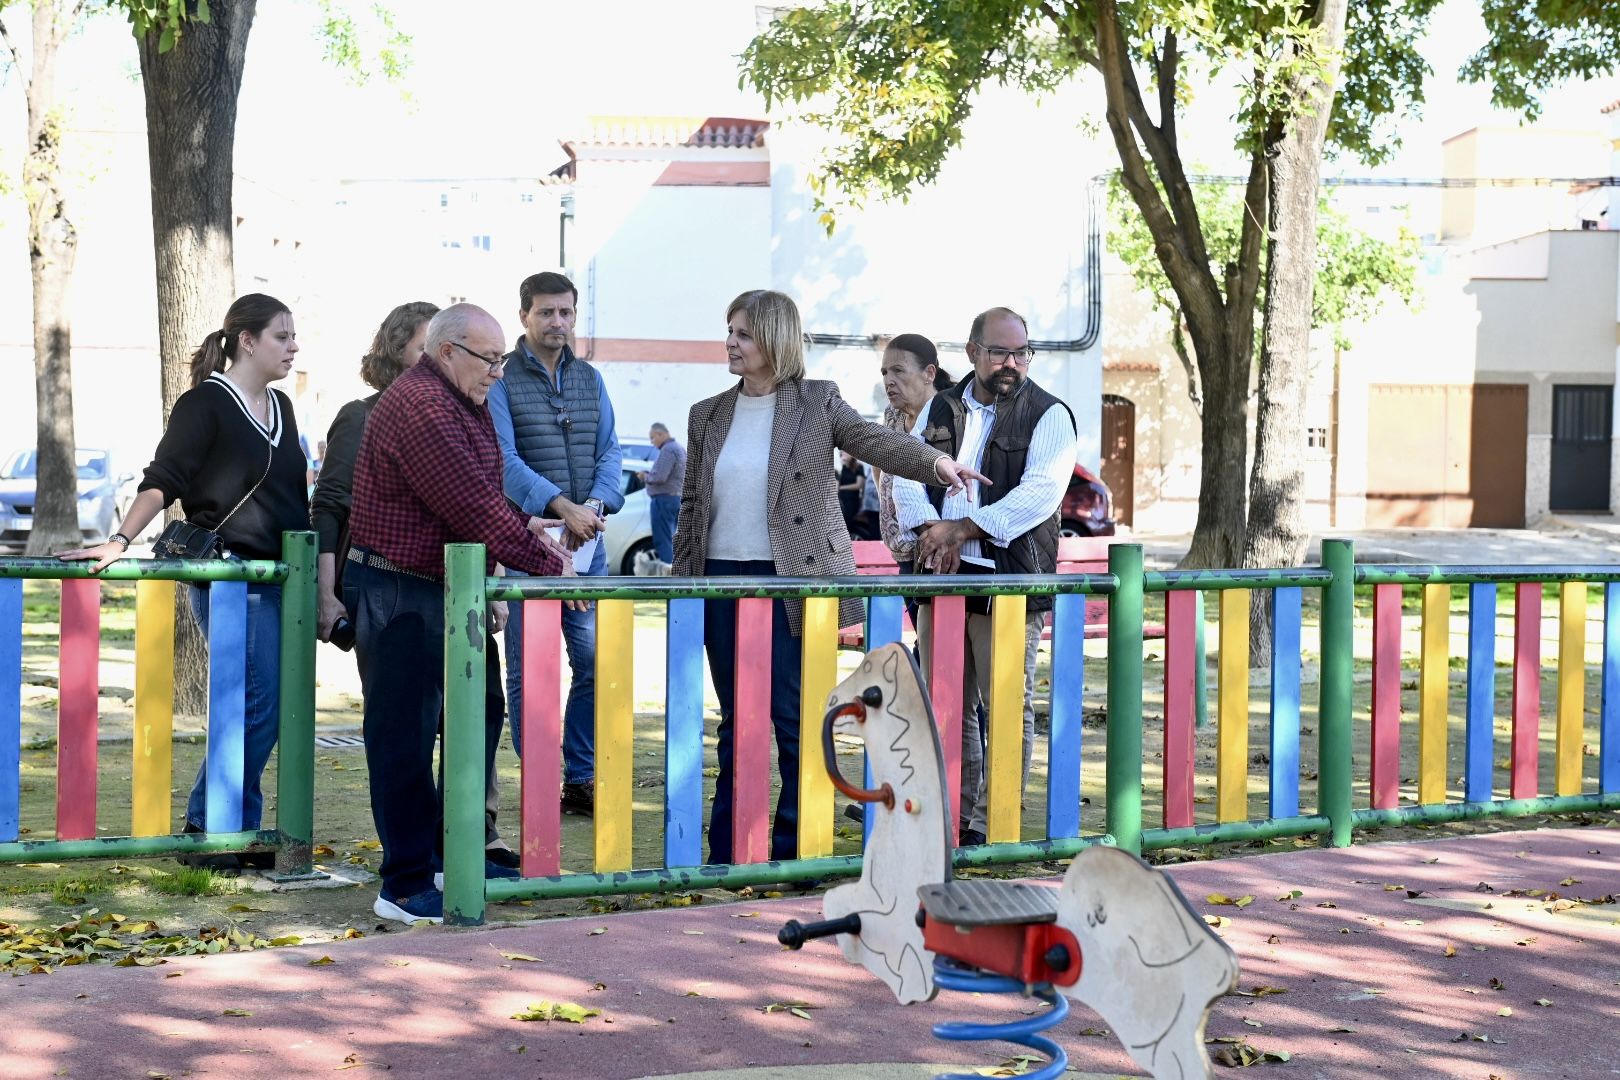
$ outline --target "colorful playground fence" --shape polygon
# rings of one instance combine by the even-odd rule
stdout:
[[[315,533],[286,533],[282,561],[123,560],[94,575],[86,563],[33,558],[0,558],[0,863],[169,855],[275,848],[278,873],[294,876],[310,873],[314,785]],[[21,758],[24,670],[24,582],[31,580],[60,580],[60,631],[58,636],[55,828],[53,839],[22,839]],[[281,692],[275,829],[243,830],[242,808],[248,583],[278,583],[282,585]],[[209,594],[209,655],[206,764],[208,796],[205,833],[181,834],[171,808],[177,584],[207,582]],[[130,747],[131,795],[126,835],[102,835],[98,790],[102,589],[132,587],[135,594],[133,737]]]
[[[930,678],[954,815],[959,793],[961,629],[966,595],[995,595],[987,757],[988,843],[956,852],[958,866],[1069,858],[1090,843],[1110,843],[1136,851],[1315,835],[1332,847],[1350,844],[1353,830],[1461,819],[1620,808],[1620,566],[1356,566],[1350,542],[1327,541],[1322,566],[1283,570],[1145,572],[1139,545],[1112,546],[1108,573],[1053,576],[700,579],[577,579],[485,578],[480,546],[447,548],[446,633],[446,913],[451,922],[478,923],[487,900],[593,895],[806,880],[859,874],[860,856],[833,854],[833,790],[821,763],[822,704],[835,682],[838,598],[868,598],[867,648],[899,639],[903,595],[934,597],[937,635]],[[521,880],[485,881],[482,876],[483,614],[490,599],[525,603],[524,675],[525,692]],[[591,872],[563,873],[560,810],[561,603],[572,598],[597,601],[596,807]],[[703,600],[736,599],[739,609],[733,865],[702,865]],[[775,768],[769,707],[769,604],[775,596],[805,601],[798,860],[769,862],[770,778]],[[666,604],[662,866],[632,866],[634,604],[640,600]],[[1021,836],[1020,789],[1024,597],[1053,595],[1045,836]],[[1084,605],[1088,594],[1108,599],[1107,712],[1103,829],[1081,833],[1081,774]],[[1399,805],[1400,590],[1422,589],[1418,781],[1412,805]],[[1144,601],[1163,593],[1163,721],[1162,823],[1144,828]],[[1462,799],[1449,798],[1446,772],[1450,590],[1469,585],[1466,763]],[[1195,821],[1195,732],[1203,683],[1201,593],[1215,592],[1218,621],[1214,820]],[[1544,795],[1538,778],[1540,589],[1557,582],[1562,595],[1554,791]],[[1504,798],[1494,785],[1495,589],[1501,583],[1516,587],[1510,767]],[[1272,632],[1263,813],[1251,813],[1249,628],[1254,605],[1265,604]],[[1354,807],[1356,586],[1369,591],[1373,610],[1371,745],[1367,806]],[[1582,735],[1588,584],[1603,587],[1598,762],[1586,776]],[[1318,601],[1317,778],[1303,794],[1300,751],[1306,594]]]
[[[1342,847],[1359,828],[1620,808],[1620,566],[1356,566],[1349,542],[1326,541],[1322,566],[1283,570],[1145,572],[1138,545],[1113,545],[1106,573],[1022,576],[705,579],[546,579],[485,577],[481,547],[453,544],[446,552],[446,911],[453,922],[480,922],[487,900],[748,885],[858,874],[860,855],[834,853],[834,793],[821,761],[822,704],[837,678],[838,599],[867,599],[866,647],[900,639],[904,595],[934,597],[937,636],[929,678],[956,812],[962,709],[959,678],[966,596],[994,595],[992,689],[988,712],[988,843],[956,851],[958,866],[1066,858],[1099,841],[1136,851],[1307,836]],[[0,863],[277,848],[280,871],[308,871],[314,820],[314,534],[287,534],[282,562],[119,562],[100,575],[51,559],[0,559]],[[525,603],[525,677],[520,880],[485,882],[482,876],[484,612],[491,599]],[[562,655],[559,611],[567,598],[597,601],[596,811],[589,872],[565,872],[559,803]],[[275,829],[242,831],[240,813],[247,582],[282,583],[282,705]],[[209,582],[211,613],[207,834],[175,834],[171,811],[175,582]],[[23,585],[29,578],[61,581],[54,839],[22,838],[20,749],[25,647]],[[704,599],[739,601],[734,865],[703,865]],[[130,586],[136,592],[134,726],[128,835],[102,835],[97,793],[102,590]],[[769,862],[770,779],[775,767],[769,711],[769,604],[773,597],[803,598],[799,859]],[[638,867],[633,859],[635,610],[637,601],[665,605],[662,788],[661,859]],[[1053,596],[1045,812],[1034,832],[1020,813],[1021,681],[1026,597]],[[1198,715],[1204,683],[1202,599],[1217,613],[1212,808],[1196,806]],[[1087,662],[1106,663],[1107,717],[1103,790],[1082,793],[1083,699]],[[1270,616],[1265,724],[1251,725],[1250,621],[1256,608]],[[1543,589],[1557,590],[1556,681],[1550,711],[1542,706]],[[1303,665],[1313,646],[1320,666],[1315,688],[1316,776],[1301,767],[1302,716],[1311,708]],[[1107,658],[1084,655],[1086,598],[1108,603]],[[1161,720],[1144,718],[1144,652],[1162,657]],[[1498,657],[1498,589],[1512,589],[1510,648]],[[1401,725],[1415,732],[1415,782],[1402,791]],[[1144,643],[1144,606],[1162,596],[1165,638]],[[1451,745],[1452,667],[1461,666],[1461,747]],[[1403,596],[1416,602],[1419,648],[1403,650]],[[1401,686],[1415,674],[1417,711],[1402,720]],[[1265,769],[1251,768],[1251,730],[1265,742]],[[1354,682],[1370,677],[1368,709],[1355,708]],[[1465,616],[1452,616],[1453,590],[1466,589]],[[1162,779],[1145,775],[1150,751],[1162,761]],[[1103,808],[1081,821],[1084,793]],[[1355,768],[1358,732],[1367,767]],[[1585,707],[1595,677],[1597,707]],[[1155,802],[1161,820],[1143,822]]]

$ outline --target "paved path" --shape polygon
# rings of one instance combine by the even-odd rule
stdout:
[[[1322,538],[1347,538],[1354,542],[1357,561],[1365,563],[1508,564],[1585,564],[1612,563],[1620,559],[1620,525],[1610,524],[1609,519],[1554,518],[1537,529],[1403,529],[1327,530],[1313,533],[1304,562],[1309,565],[1319,564]],[[1191,535],[1143,535],[1133,538],[1144,545],[1146,560],[1155,567],[1173,566],[1186,552]]]
[[[1014,1048],[939,1044],[928,1033],[933,1020],[1016,1015],[1025,1003],[945,993],[932,1004],[903,1008],[824,941],[793,954],[777,947],[774,934],[787,917],[817,917],[819,901],[801,898],[688,907],[475,930],[417,929],[346,942],[189,959],[147,969],[89,965],[0,981],[0,1071],[9,1078],[195,1076],[281,1080],[365,1066],[393,1077],[632,1078],[709,1070],[727,1080],[916,1080],[930,1072],[917,1063],[996,1064]],[[1495,834],[1412,844],[1363,844],[1344,852],[1309,849],[1177,866],[1171,872],[1198,908],[1232,919],[1221,931],[1242,958],[1242,987],[1272,986],[1286,993],[1229,997],[1218,1005],[1208,1031],[1293,1055],[1257,1074],[1347,1080],[1376,1077],[1519,1078],[1620,1076],[1620,838],[1620,827]],[[1097,1019],[1079,1010],[1055,1032],[1082,1075],[1136,1073]],[[514,1022],[509,1015],[541,999],[582,1003],[603,1013],[581,1025]],[[1212,893],[1256,898],[1242,909],[1206,903]],[[809,1020],[765,1006],[794,1000],[808,1003]]]

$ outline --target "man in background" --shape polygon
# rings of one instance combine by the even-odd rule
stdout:
[[[657,422],[650,427],[649,440],[657,450],[656,460],[643,476],[650,501],[652,533],[656,558],[666,564],[673,563],[673,544],[684,482],[687,450],[671,435],[665,423]]]

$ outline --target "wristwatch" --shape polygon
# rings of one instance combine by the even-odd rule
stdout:
[[[604,516],[604,504],[602,500],[596,497],[586,498],[584,504],[592,509],[599,517]]]

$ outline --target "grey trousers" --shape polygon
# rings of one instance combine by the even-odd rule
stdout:
[[[962,685],[961,800],[959,830],[986,831],[985,763],[979,728],[978,707],[982,702],[988,711],[991,686],[992,620],[989,615],[968,614],[966,618],[966,639],[963,652]],[[1045,613],[1026,614],[1024,639],[1023,740],[1021,793],[1027,782],[1034,742],[1034,716],[1032,704],[1036,655],[1045,621]],[[926,680],[931,669],[933,606],[927,603],[919,608],[918,635],[922,669]]]

